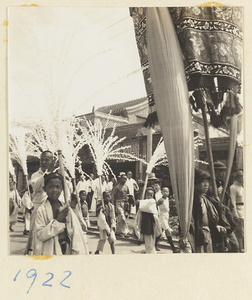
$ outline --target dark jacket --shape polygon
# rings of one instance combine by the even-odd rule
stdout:
[[[194,234],[195,252],[199,252],[198,251],[197,249],[205,243],[205,237],[204,230],[202,224],[202,210],[200,202],[200,198],[196,195],[194,197],[193,210],[192,217],[193,215],[193,220],[191,225],[191,229],[192,231],[194,226]],[[219,221],[219,218],[218,213],[214,206],[209,200],[206,196],[205,197],[204,195],[203,200],[206,206],[208,219],[208,226],[210,230],[210,233],[214,232]]]

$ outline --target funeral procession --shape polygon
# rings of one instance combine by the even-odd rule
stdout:
[[[245,211],[243,141],[243,8],[238,6],[187,6],[181,7],[93,7],[66,8],[46,7],[44,11],[36,7],[9,10],[9,19],[8,72],[9,131],[8,140],[8,239],[10,255],[76,255],[167,254],[177,256],[184,253],[246,253],[246,240],[244,232]]]

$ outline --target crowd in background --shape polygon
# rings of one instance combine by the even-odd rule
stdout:
[[[29,188],[20,197],[15,186],[15,179],[11,177],[9,183],[9,213],[10,231],[14,231],[12,227],[17,221],[18,209],[23,206],[24,224],[23,235],[28,235],[28,242],[24,254],[89,254],[86,235],[90,226],[90,214],[95,214],[100,235],[95,255],[102,252],[107,239],[110,245],[111,253],[115,254],[115,245],[116,235],[126,238],[133,233],[129,230],[128,224],[129,218],[134,220],[134,230],[133,234],[140,244],[145,243],[145,253],[155,253],[159,251],[158,244],[162,234],[171,246],[173,253],[184,252],[188,253],[215,252],[244,252],[244,201],[243,174],[242,170],[238,170],[232,174],[233,181],[224,194],[223,201],[220,201],[226,174],[226,166],[221,162],[214,163],[218,197],[212,197],[209,172],[199,169],[195,170],[194,199],[188,238],[179,240],[179,247],[174,245],[173,236],[180,237],[180,232],[171,228],[169,219],[171,215],[177,215],[175,201],[172,194],[172,188],[168,176],[164,175],[162,179],[156,178],[154,173],[150,174],[145,194],[143,194],[144,184],[142,180],[134,180],[132,171],[122,172],[117,177],[111,176],[107,179],[104,174],[96,179],[94,173],[81,175],[75,190],[66,173],[66,183],[70,205],[65,207],[63,194],[64,182],[63,177],[54,171],[53,153],[46,151],[41,154],[40,169],[31,176]]]

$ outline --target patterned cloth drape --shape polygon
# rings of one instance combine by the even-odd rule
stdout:
[[[140,59],[145,85],[149,106],[152,107],[154,104],[154,100],[153,89],[150,74],[148,57],[147,48],[147,43],[146,22],[146,12],[147,8],[144,8],[140,7],[138,8],[130,8],[130,13],[133,19],[136,41],[139,53]]]
[[[211,124],[216,127],[225,126],[227,117],[240,113],[241,107],[237,95],[240,91],[241,79],[242,53],[242,36],[243,38],[242,28],[243,14],[242,7],[198,7],[181,7],[169,8],[170,13],[177,33],[184,59],[185,70],[189,91],[196,91],[190,99],[192,105],[196,111],[201,107],[200,101],[202,89],[206,97],[208,109],[211,119]]]
[[[199,83],[193,75],[199,75],[203,76],[202,81],[210,87],[214,86],[213,79],[216,76],[223,79],[219,83],[219,88],[223,90],[229,88],[235,83],[239,84],[241,80],[242,28],[242,11],[240,7],[196,7],[169,8],[170,13],[173,20],[184,57],[185,71],[190,90],[193,90],[199,86]]]
[[[200,99],[203,92],[206,96],[208,111],[210,115],[212,125],[216,127],[225,126],[227,117],[241,113],[241,106],[236,95],[240,93],[241,77],[243,35],[242,31],[243,13],[242,7],[198,7],[182,7],[168,8],[180,43],[180,50],[183,54],[185,72],[189,90],[194,92],[190,99],[191,104],[194,110],[198,111],[201,107]],[[130,12],[133,19],[137,44],[139,52],[147,94],[151,111],[155,111],[153,90],[149,67],[147,47],[146,28],[146,8],[130,8]]]

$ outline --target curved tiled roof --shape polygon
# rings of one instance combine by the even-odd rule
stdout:
[[[101,107],[97,109],[97,111],[105,113],[110,113],[108,112],[112,111],[112,114],[118,113],[126,110],[126,108],[134,106],[141,103],[147,101],[147,97],[143,97],[138,99],[132,100],[126,102],[110,105]]]

